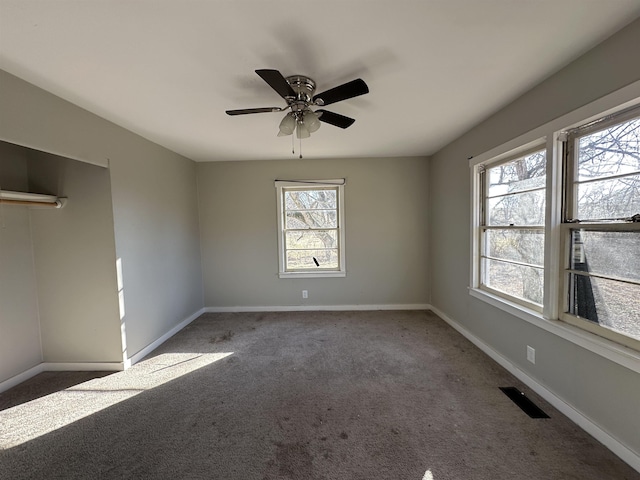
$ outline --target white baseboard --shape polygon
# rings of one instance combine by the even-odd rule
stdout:
[[[124,369],[123,362],[45,362],[41,364],[43,367],[43,371],[121,371]]]
[[[131,357],[127,358],[122,362],[43,362],[0,383],[0,393],[16,386],[40,373],[47,371],[121,371],[136,363],[152,351],[205,312],[205,309],[200,309],[177,325],[164,335]]]
[[[138,362],[170,338],[188,325],[201,315],[207,311],[204,307],[191,315],[153,342],[135,354],[130,357],[124,359],[124,367],[125,369],[130,367]]]
[[[382,304],[380,305],[303,305],[281,306],[245,306],[205,307],[203,312],[212,313],[249,312],[276,312],[299,311],[363,311],[386,310],[428,310],[431,308],[429,304]]]
[[[592,420],[544,386],[538,382],[502,355],[458,323],[436,308],[432,306],[430,309],[451,326],[504,368],[520,380],[580,427],[604,445],[634,469],[640,472],[640,455],[627,447],[604,430]]]
[[[119,371],[123,370],[123,362],[43,362],[35,366],[0,383],[0,393],[10,389],[20,384],[41,373],[49,371]]]
[[[4,381],[0,382],[0,393],[1,393],[35,376],[44,371],[42,362],[41,363],[33,367]]]

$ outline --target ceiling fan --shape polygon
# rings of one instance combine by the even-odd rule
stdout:
[[[273,107],[227,110],[226,113],[231,116],[257,113],[278,112],[290,110],[281,121],[278,136],[292,135],[295,129],[297,138],[307,138],[320,127],[320,121],[344,129],[354,124],[355,119],[322,109],[313,111],[311,107],[319,106],[320,107],[365,94],[369,92],[368,86],[361,78],[343,84],[315,95],[316,82],[307,76],[297,75],[285,77],[277,70],[269,69],[261,69],[254,71],[286,101],[287,105],[283,107]]]

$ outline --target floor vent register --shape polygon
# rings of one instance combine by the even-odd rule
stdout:
[[[506,395],[519,407],[528,415],[532,418],[550,418],[547,414],[536,405],[522,392],[515,387],[499,387],[502,392]]]

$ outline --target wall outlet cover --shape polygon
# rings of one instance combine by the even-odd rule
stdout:
[[[535,364],[535,349],[530,346],[527,346],[527,360],[532,363]]]

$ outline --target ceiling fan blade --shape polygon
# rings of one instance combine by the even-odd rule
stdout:
[[[313,101],[319,106],[327,105],[351,98],[365,94],[370,92],[366,83],[361,79],[357,79],[318,94],[313,97]]]
[[[268,69],[260,69],[254,71],[283,98],[296,96],[295,92],[283,76],[278,70]]]
[[[266,107],[264,108],[238,109],[236,110],[226,110],[227,114],[232,116],[239,115],[259,113],[278,112],[284,110],[279,107]]]
[[[321,109],[315,111],[316,114],[319,114],[319,120],[337,127],[345,129],[352,125],[355,121],[355,119],[348,117],[332,112]]]

